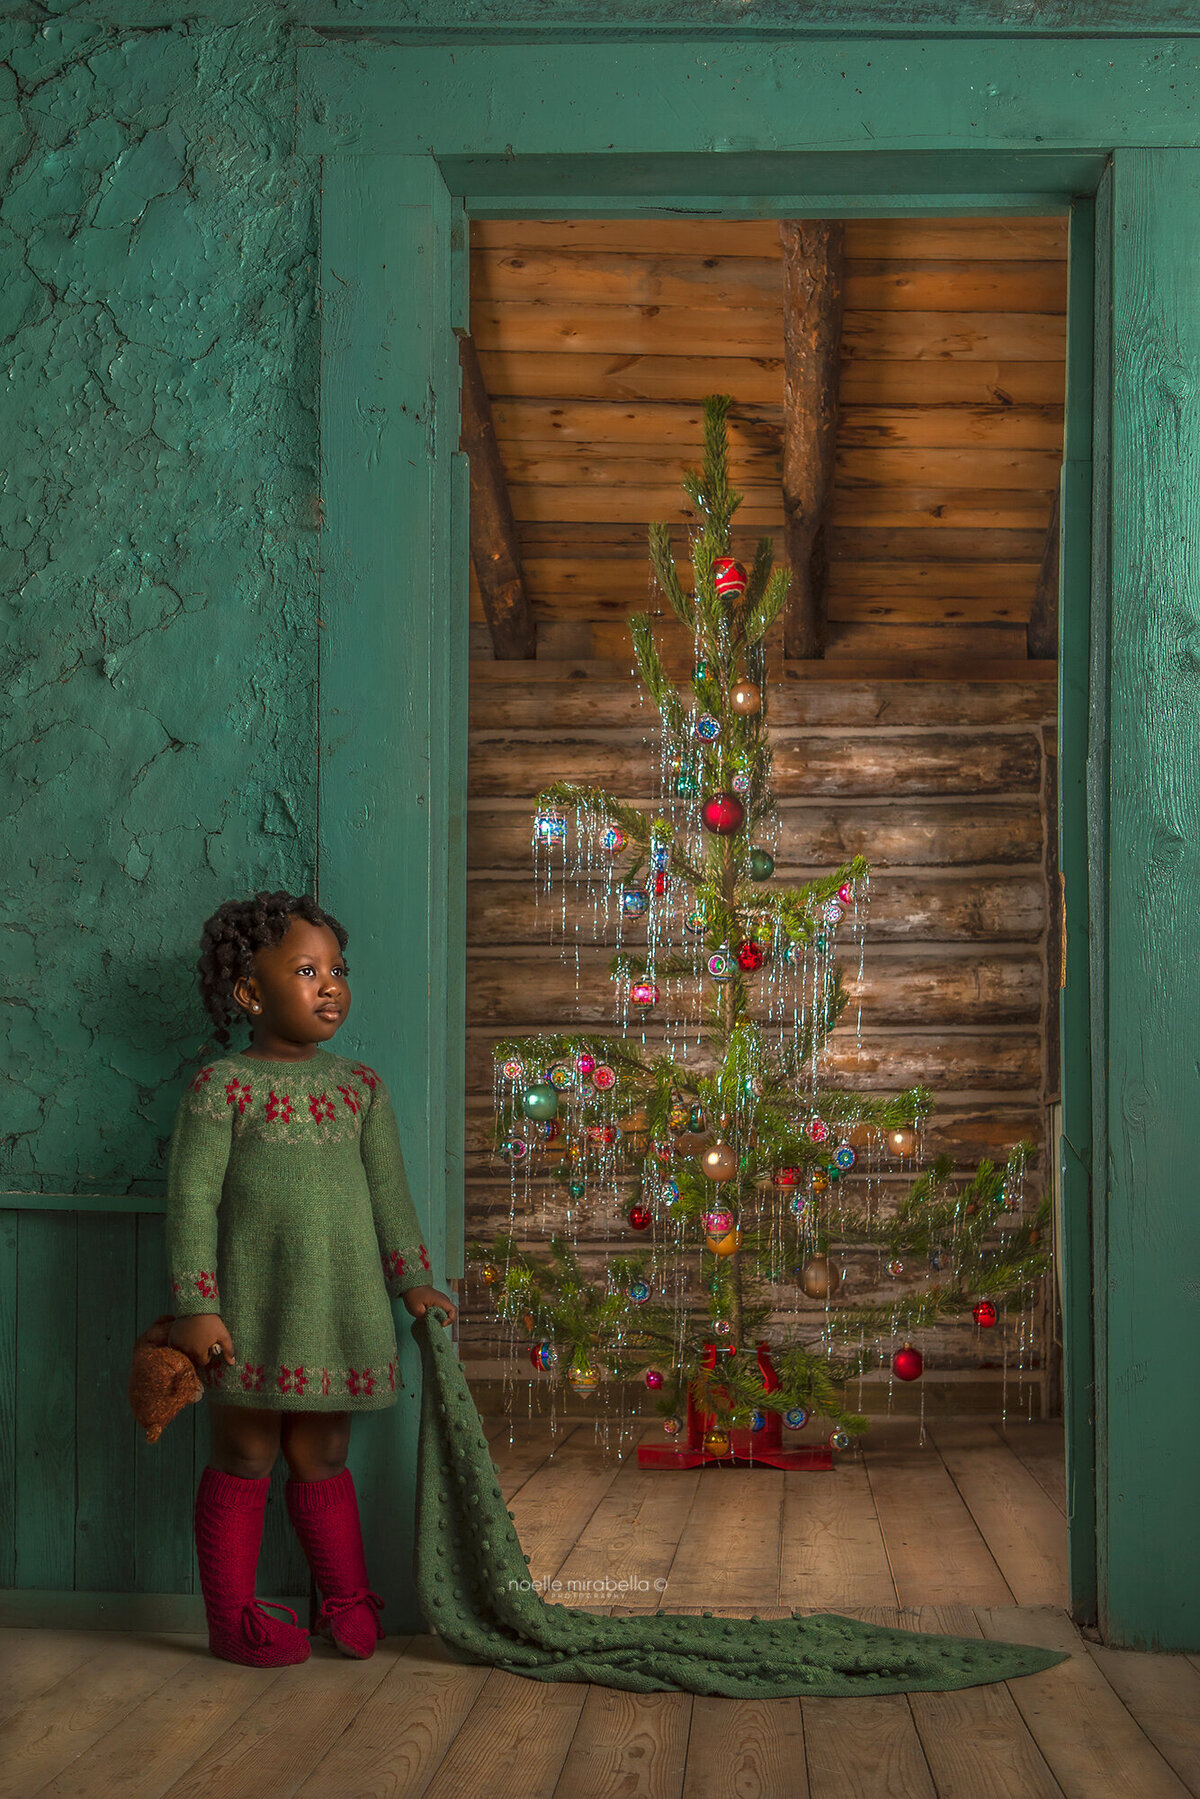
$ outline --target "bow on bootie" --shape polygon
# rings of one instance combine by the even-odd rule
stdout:
[[[271,1627],[279,1621],[270,1619],[261,1608],[268,1607],[289,1613],[293,1624],[307,1637],[308,1632],[299,1625],[296,1611],[282,1602],[263,1601],[255,1598],[244,1605],[241,1616],[241,1626],[247,1640],[260,1647],[273,1643],[276,1639]]]
[[[360,1656],[369,1654],[374,1642],[386,1635],[378,1614],[384,1603],[380,1595],[366,1588],[361,1588],[348,1594],[323,1599],[313,1624],[313,1633],[331,1637],[336,1644],[350,1653]],[[352,1620],[345,1615],[362,1605],[372,1608],[361,1620]],[[364,1628],[367,1617],[375,1628],[373,1638]],[[358,1629],[349,1628],[353,1623]]]

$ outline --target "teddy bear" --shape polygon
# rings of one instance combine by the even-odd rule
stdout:
[[[175,1315],[161,1315],[137,1339],[133,1349],[128,1389],[130,1403],[137,1422],[144,1427],[147,1442],[155,1443],[164,1429],[187,1405],[198,1402],[203,1396],[204,1388],[190,1357],[182,1351],[169,1345],[168,1337]]]

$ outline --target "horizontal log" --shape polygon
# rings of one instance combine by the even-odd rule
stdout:
[[[778,223],[770,220],[655,219],[637,220],[471,220],[471,249],[512,250],[620,250],[627,254],[779,256]],[[963,219],[919,218],[847,219],[845,223],[847,256],[854,258],[1063,259],[1067,256],[1067,218],[1013,216]]]
[[[832,523],[897,527],[916,523],[928,528],[942,523],[948,528],[1045,529],[1053,502],[1053,489],[883,486],[838,486],[834,488]],[[643,531],[652,520],[692,527],[699,521],[678,486],[665,481],[641,488],[573,486],[559,487],[511,483],[510,492],[518,525],[588,523],[638,525]],[[738,516],[741,531],[771,537],[778,548],[784,542],[781,498],[778,486],[746,488]]]
[[[683,345],[691,357],[778,357],[782,350],[781,316],[770,310],[728,310],[718,306],[608,305],[477,300],[470,307],[471,333],[482,352],[577,352],[613,355],[678,354]],[[899,310],[847,307],[844,325],[843,358],[1042,362],[1065,355],[1065,315],[1060,312],[1000,310]]]
[[[952,683],[930,681],[784,680],[772,683],[769,699],[771,729],[803,725],[850,729],[862,725],[977,726],[1052,720],[1056,697],[1043,681]],[[485,669],[473,668],[470,713],[473,730],[521,728],[535,722],[544,727],[646,727],[648,706],[637,682],[591,679],[543,679],[531,690],[528,671],[500,664]]]
[[[848,937],[841,947],[851,1008],[861,1007],[864,1026],[887,1024],[920,1025],[1036,1024],[1040,1021],[1044,978],[1041,956],[1026,950],[918,951],[905,946],[875,946],[858,976],[856,952]],[[617,984],[608,972],[609,950],[585,944],[568,961],[559,950],[468,953],[466,967],[466,1017],[468,1026],[496,1021],[504,1029],[560,1019],[564,1029],[592,1023],[615,1023]],[[763,1019],[802,1004],[803,980],[787,971],[764,969],[750,986],[747,1015]],[[710,1003],[715,983],[689,975],[659,979],[663,996],[653,1022],[696,1016],[699,1002]],[[626,944],[644,950],[645,930],[631,929]],[[645,1015],[635,1006],[630,1012],[639,1022]]]
[[[636,354],[498,350],[481,352],[481,361],[491,396],[620,400],[679,400],[697,406],[708,392],[718,390],[736,394],[739,405],[782,405],[783,356],[736,357],[725,352],[709,357],[693,354]],[[842,364],[839,386],[841,404],[964,404],[975,405],[1064,404],[1066,368],[1059,356],[1039,361],[962,361],[864,356]]]
[[[837,441],[848,448],[879,444],[892,447],[1051,449],[1061,452],[1063,437],[1063,406],[992,404],[840,405]],[[598,449],[605,446],[674,445],[698,456],[703,440],[703,406],[678,402],[613,403],[608,401],[507,398],[493,404],[495,427],[501,443],[538,444],[577,442]],[[778,450],[782,436],[782,404],[750,406],[738,400],[727,417],[728,438],[732,449]]]
[[[865,1012],[862,1032],[841,1026],[829,1037],[823,1057],[823,1079],[829,1084],[866,1093],[892,1093],[923,1084],[945,1095],[1002,1095],[1011,1100],[1016,1093],[1032,1097],[1040,1092],[1042,1073],[1040,1041],[1036,1030],[1008,1034],[986,1029],[954,1032],[941,1029],[923,1035],[916,1029],[873,1030]],[[503,1027],[469,1026],[469,1053],[472,1063],[467,1090],[491,1091],[494,1044],[507,1031],[569,1028],[547,1002],[546,1010],[529,1020],[504,1018]],[[689,1065],[711,1073],[712,1059],[704,1050],[689,1057]],[[661,1053],[662,1038],[647,1034],[647,1052]],[[601,1025],[612,1027],[612,1011],[601,1014]]]
[[[472,301],[587,305],[758,308],[778,319],[783,286],[780,256],[707,254],[691,256],[550,247],[544,249],[478,250],[470,256]],[[942,312],[1010,310],[1017,313],[1054,314],[1065,311],[1067,275],[1066,259],[1005,259],[847,258],[845,268],[846,304],[858,308]]]
[[[1044,1138],[1044,1112],[1039,1106],[989,1099],[978,1104],[959,1106],[938,1103],[935,1092],[935,1110],[923,1129],[923,1154],[928,1161],[941,1154],[950,1155],[957,1170],[973,1170],[985,1157],[1000,1165],[1014,1144],[1024,1139],[1041,1145]],[[493,1106],[490,1097],[467,1096],[464,1106],[464,1144],[469,1179],[502,1175],[505,1168],[492,1149]],[[540,1151],[535,1160],[549,1172],[548,1158]]]
[[[964,673],[971,670],[970,658],[1007,660],[1010,667],[1018,666],[1026,626],[1019,624],[906,621],[902,623],[838,619],[829,623],[826,654],[829,661],[846,660],[856,663],[865,656],[909,657],[910,665],[906,672],[917,677],[923,670],[948,674],[947,662],[956,656],[964,659]]]
[[[1040,787],[1042,776],[1041,742],[1037,732],[892,732],[885,730],[810,732],[772,723],[773,789],[777,797],[934,795],[1032,792]],[[468,793],[473,797],[504,796],[519,799],[542,790],[570,768],[587,780],[631,800],[652,800],[657,792],[660,771],[643,744],[624,735],[597,731],[586,737],[560,730],[517,735],[511,731],[500,733],[472,732],[468,765]]]
[[[845,656],[831,662],[788,662],[777,657],[778,642],[770,633],[767,640],[769,680],[842,684],[848,680],[907,685],[916,681],[961,682],[965,685],[1040,685],[1045,693],[1048,712],[1052,715],[1058,674],[1058,663],[1015,655],[983,658],[967,649],[951,655]],[[611,659],[590,656],[587,649],[573,643],[557,653],[544,643],[539,645],[538,658],[526,664],[526,676],[532,685],[547,681],[631,678],[635,672],[627,653]],[[500,667],[494,660],[484,626],[469,626],[471,679],[477,683],[490,681]],[[669,676],[678,682],[689,677],[690,659],[670,653],[663,660]],[[974,637],[976,631],[964,629],[962,634]]]
[[[1003,594],[975,594],[966,583],[941,593],[937,582],[924,589],[883,595],[870,584],[829,595],[829,617],[843,621],[873,621],[918,624],[1026,624],[1033,611],[1037,568],[1031,563],[1026,578],[1009,584]],[[573,588],[533,595],[533,616],[541,625],[556,622],[626,622],[632,615],[658,603],[658,595],[629,582],[624,593],[581,583]],[[471,582],[470,618],[476,625],[486,621],[486,609],[476,584]]]
[[[874,444],[851,448],[839,443],[835,459],[836,481],[844,489],[871,486],[952,486],[961,489],[1052,489],[1061,465],[1061,451],[968,446],[949,449],[922,448],[906,449]],[[532,483],[549,487],[598,486],[621,488],[651,488],[681,478],[691,459],[680,446],[640,446],[637,456],[614,444],[609,455],[571,442],[525,447],[522,441],[509,438],[502,447],[507,478],[516,488]],[[730,456],[730,479],[738,491],[768,488],[780,479],[778,452],[744,448]]]
[[[986,802],[912,800],[897,804],[881,801],[829,805],[785,800],[779,804],[781,835],[777,866],[781,875],[794,868],[835,867],[861,854],[876,868],[1042,865],[1042,826],[1039,800],[1032,798]],[[468,823],[468,865],[473,868],[531,868],[532,809],[495,800],[470,804]]]
[[[884,871],[873,876],[869,903],[865,909],[866,933],[870,943],[913,940],[929,942],[1038,941],[1046,923],[1045,881],[1036,873],[973,875],[925,874],[913,877]],[[467,941],[469,946],[529,944],[543,939],[547,922],[546,899],[539,901],[530,877],[476,876],[467,884]],[[615,951],[615,924],[605,940]],[[568,900],[568,921],[579,909]]]

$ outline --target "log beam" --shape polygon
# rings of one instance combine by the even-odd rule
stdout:
[[[470,543],[471,555],[496,660],[535,658],[536,630],[522,568],[515,521],[493,422],[491,404],[473,338],[461,339],[462,395],[461,446],[468,456],[470,479]]]
[[[1028,654],[1031,659],[1055,660],[1058,653],[1058,586],[1060,518],[1059,495],[1056,489],[1046,534],[1027,634]]]
[[[838,220],[792,220],[780,222],[784,281],[784,417],[782,473],[786,557],[793,577],[784,619],[785,656],[795,659],[818,659],[825,654],[827,555],[826,537],[833,489],[844,300],[844,225]]]

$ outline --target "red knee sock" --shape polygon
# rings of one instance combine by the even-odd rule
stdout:
[[[343,1468],[338,1474],[309,1482],[290,1477],[284,1488],[289,1514],[323,1599],[313,1627],[314,1633],[329,1636],[342,1652],[363,1660],[373,1654],[377,1640],[385,1634],[377,1614],[384,1604],[380,1596],[369,1589],[355,1488],[349,1468]]]
[[[298,1625],[296,1612],[289,1606],[255,1599],[254,1588],[270,1477],[250,1479],[205,1466],[196,1493],[194,1513],[196,1552],[212,1653],[226,1660],[260,1666],[281,1666],[304,1661],[311,1655],[308,1632]],[[293,1623],[271,1618],[264,1605],[289,1612]]]

